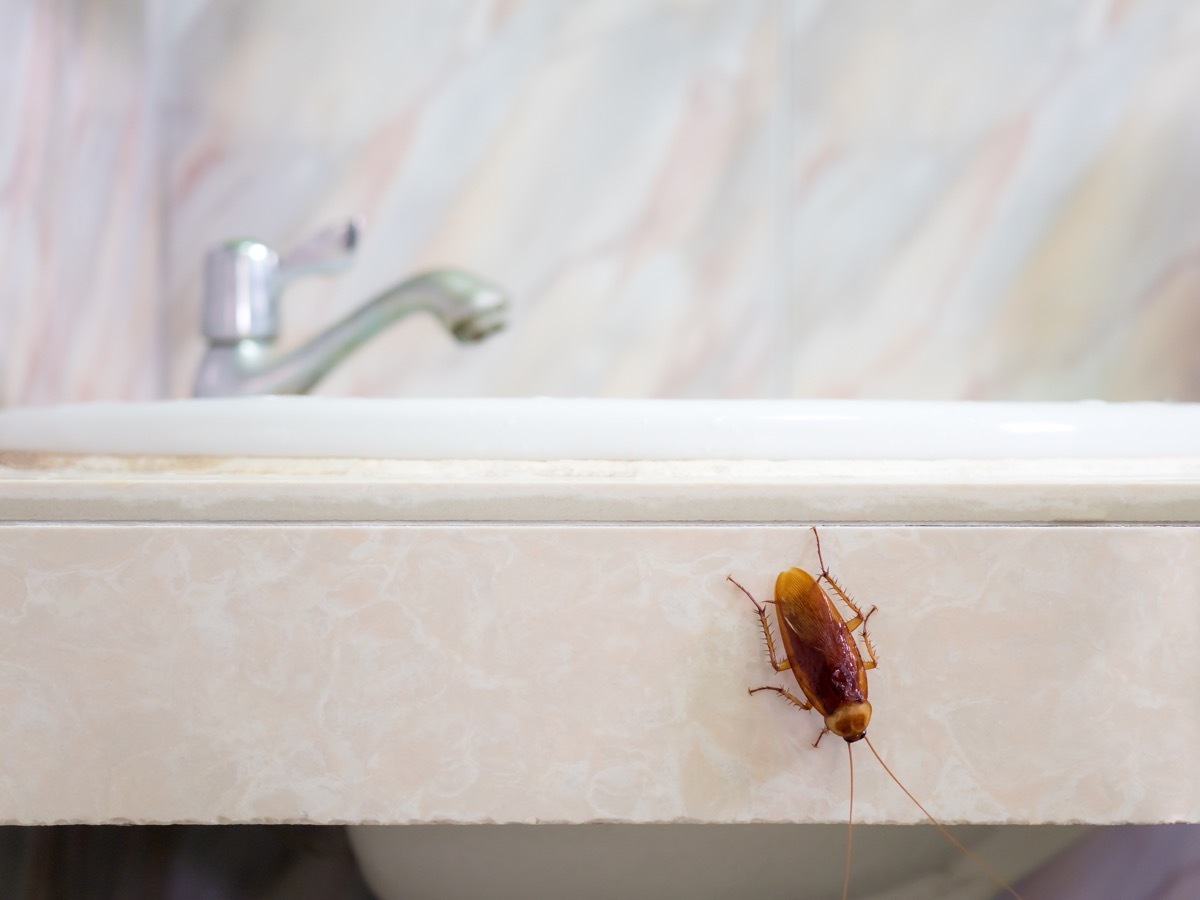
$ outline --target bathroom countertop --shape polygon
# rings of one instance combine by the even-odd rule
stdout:
[[[990,522],[1200,522],[1200,457],[1122,459],[756,460],[430,460],[228,459],[205,457],[76,456],[0,451],[0,521],[344,521],[405,521]]]
[[[1200,482],[1196,460],[833,462],[500,462],[242,461],[32,457],[8,453],[0,459],[0,686],[5,821],[520,822],[841,822],[846,815],[845,752],[829,739],[813,751],[819,718],[745,689],[788,681],[771,673],[752,608],[725,578],[731,573],[763,600],[783,567],[817,568],[809,524],[820,524],[826,562],[853,596],[880,609],[870,622],[881,665],[871,675],[872,741],[934,814],[952,822],[1151,822],[1200,820],[1200,787],[1175,775],[1200,741],[1200,593],[1193,575],[1200,552]],[[922,815],[859,753],[856,822],[913,822]]]

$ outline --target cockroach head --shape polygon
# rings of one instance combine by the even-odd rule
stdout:
[[[867,700],[845,703],[825,717],[825,723],[830,732],[842,738],[849,744],[860,740],[865,736],[872,712],[872,706]]]

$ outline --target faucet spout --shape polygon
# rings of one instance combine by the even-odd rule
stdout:
[[[396,321],[421,310],[433,314],[459,342],[476,342],[503,328],[507,320],[508,299],[500,289],[465,271],[443,268],[412,277],[377,296],[296,350],[281,355],[273,351],[273,339],[249,338],[212,342],[199,368],[194,393],[199,397],[269,394],[298,394],[306,392],[358,347]]]

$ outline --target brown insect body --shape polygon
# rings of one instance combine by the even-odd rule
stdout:
[[[804,696],[804,701],[780,687],[770,686],[751,689],[750,694],[765,690],[776,692],[801,709],[815,709],[823,716],[825,724],[814,745],[818,745],[825,732],[831,732],[850,743],[863,739],[871,717],[866,671],[877,666],[876,655],[866,630],[867,619],[877,610],[874,606],[865,615],[829,573],[821,555],[819,537],[814,529],[821,572],[816,578],[802,569],[792,568],[780,573],[776,581],[774,607],[786,657],[779,659],[765,610],[741,584],[728,577],[753,603],[760,620],[771,662],[776,671],[791,670]],[[822,585],[823,580],[855,616],[847,622]],[[869,660],[864,661],[852,634],[860,629]]]
[[[781,639],[789,666],[805,698],[824,717],[825,729],[849,742],[859,741],[864,735],[871,716],[871,706],[868,700],[867,668],[849,626],[818,580],[802,569],[794,568],[780,573],[776,581],[774,606]],[[854,623],[865,625],[865,618],[859,614]],[[874,667],[874,657],[871,651],[870,665]]]
[[[819,535],[813,530],[821,573],[816,577],[797,567],[778,574],[773,603],[785,657],[778,657],[766,610],[739,582],[728,577],[752,602],[759,618],[771,663],[777,672],[791,670],[805,699],[775,685],[752,688],[748,692],[773,691],[802,710],[816,710],[824,717],[824,726],[813,745],[817,746],[825,733],[831,732],[845,740],[850,758],[850,829],[853,824],[853,755],[849,745],[863,739],[884,770],[943,835],[1013,897],[1021,900],[1016,891],[986,864],[949,833],[899,781],[865,735],[873,711],[868,698],[867,670],[877,667],[876,653],[866,630],[866,622],[876,610],[874,606],[865,614],[830,574],[822,559]],[[823,586],[822,581],[855,614],[847,621]],[[843,900],[849,893],[851,843],[848,832]],[[864,661],[853,632],[859,631],[868,657]]]

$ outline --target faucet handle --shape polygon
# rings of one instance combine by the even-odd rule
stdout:
[[[210,250],[205,261],[205,292],[203,314],[203,333],[211,343],[232,343],[246,339],[270,341],[278,337],[280,325],[278,303],[281,291],[292,279],[309,274],[333,274],[348,267],[361,236],[362,222],[357,216],[341,224],[324,228],[303,242],[283,258],[267,245],[252,239],[233,240]]]
[[[279,261],[278,276],[282,283],[301,276],[313,274],[336,274],[349,267],[361,236],[363,223],[361,217],[353,217],[345,222],[323,228],[294,248]]]

